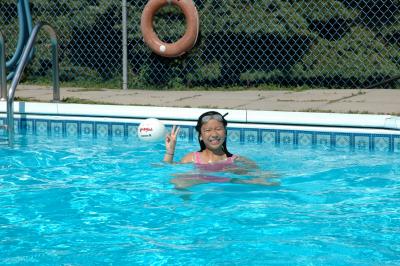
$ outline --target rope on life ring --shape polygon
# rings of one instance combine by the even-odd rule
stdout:
[[[178,57],[190,50],[195,44],[197,40],[199,29],[199,16],[195,5],[192,0],[149,0],[142,13],[141,20],[141,30],[145,42],[155,54],[165,57]],[[184,35],[177,41],[173,43],[167,43],[160,40],[154,30],[153,25],[153,20],[157,11],[168,4],[176,5],[181,9],[184,14],[186,21],[186,30]]]

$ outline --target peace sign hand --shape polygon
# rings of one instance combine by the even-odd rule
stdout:
[[[175,124],[172,128],[171,132],[167,134],[165,140],[166,150],[167,154],[173,155],[175,151],[176,141],[177,143],[177,137],[179,133],[180,127],[176,127]]]

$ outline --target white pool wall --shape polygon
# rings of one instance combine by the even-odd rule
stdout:
[[[358,128],[385,129],[400,131],[400,117],[387,115],[351,114],[329,113],[291,112],[267,111],[241,110],[221,109],[212,109],[220,112],[222,114],[229,113],[226,117],[230,123],[266,125],[299,126],[306,127],[310,126],[315,127],[335,127]],[[46,103],[14,102],[14,113],[17,115],[26,115],[86,117],[133,119],[157,118],[161,120],[180,121],[196,121],[200,115],[211,109],[195,108],[155,107],[141,106],[105,105],[76,104],[56,103]],[[6,113],[6,102],[0,102],[0,113]]]

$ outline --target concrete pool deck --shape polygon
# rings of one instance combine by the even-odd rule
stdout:
[[[229,91],[202,91],[144,90],[90,89],[76,88],[69,88],[61,87],[61,99],[71,98],[81,101],[88,101],[103,104],[134,105],[143,106],[176,107],[249,110],[272,111],[319,112],[373,114],[388,114],[400,116],[400,90],[392,89],[371,89],[367,90],[357,89],[317,89],[297,91],[282,90],[270,91],[261,90]],[[52,101],[52,88],[48,86],[28,85],[18,85],[15,96],[25,101],[48,102]]]

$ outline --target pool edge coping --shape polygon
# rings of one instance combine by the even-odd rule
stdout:
[[[148,118],[156,118],[162,120],[172,121],[193,122],[203,113],[212,109],[220,112],[224,114],[228,113],[227,119],[230,123],[260,126],[264,125],[287,126],[314,127],[326,127],[372,129],[380,129],[392,131],[400,133],[400,117],[389,115],[353,114],[331,113],[294,112],[276,111],[266,111],[244,110],[204,108],[159,107],[147,106],[109,105],[75,104],[61,103],[14,102],[14,113],[18,115],[78,117],[85,118],[109,118],[142,120]],[[0,114],[6,114],[6,102],[0,102]]]

